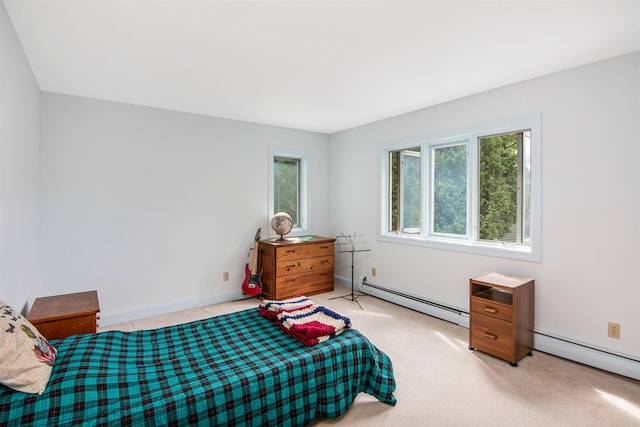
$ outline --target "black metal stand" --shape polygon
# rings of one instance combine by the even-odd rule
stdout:
[[[346,298],[350,298],[350,300],[357,303],[363,311],[363,308],[357,299],[361,296],[367,296],[367,294],[355,293],[354,288],[354,252],[361,252],[370,251],[370,249],[363,249],[357,250],[352,248],[351,250],[342,250],[337,253],[344,253],[351,252],[351,293],[344,295],[331,298],[330,299]]]

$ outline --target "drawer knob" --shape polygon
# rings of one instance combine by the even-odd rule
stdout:
[[[491,340],[495,340],[499,337],[497,335],[489,332],[484,332],[483,335],[486,338]]]
[[[483,311],[494,314],[498,312],[498,310],[492,307],[485,306]]]

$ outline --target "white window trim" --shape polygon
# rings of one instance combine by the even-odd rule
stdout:
[[[276,212],[274,212],[274,159],[277,157],[284,157],[296,159],[300,160],[300,210],[299,214],[300,220],[300,224],[292,229],[288,236],[301,236],[311,234],[311,217],[310,213],[311,187],[311,151],[307,150],[297,149],[282,147],[269,146],[268,165],[269,180],[268,205],[268,216],[267,223],[270,224],[271,219]],[[269,227],[270,238],[278,236]]]
[[[378,144],[378,216],[377,241],[411,245],[527,261],[542,262],[541,238],[542,234],[541,203],[542,172],[541,159],[542,154],[541,121],[541,112],[528,115],[475,126],[471,128],[454,131],[448,131],[398,140],[382,142]],[[430,203],[423,203],[421,234],[417,235],[402,234],[388,231],[389,217],[389,152],[418,146],[425,147],[442,146],[461,141],[468,142],[469,151],[468,164],[468,227],[467,236],[448,236],[430,233],[429,216]],[[531,246],[477,240],[478,209],[477,166],[477,145],[478,137],[521,130],[531,129],[531,203],[532,207],[531,230]],[[430,175],[423,181],[422,200],[429,200],[432,184]],[[432,169],[424,169],[431,161],[431,153],[429,149],[424,149],[423,171]]]

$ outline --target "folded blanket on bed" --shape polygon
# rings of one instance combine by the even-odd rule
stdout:
[[[352,326],[349,318],[335,312],[323,306],[314,304],[308,307],[292,310],[282,310],[277,313],[277,319],[282,329],[307,345],[313,345],[327,340],[342,333],[346,329]]]
[[[305,296],[297,296],[292,298],[279,301],[273,300],[263,300],[260,306],[259,315],[263,316],[279,325],[281,329],[307,345],[313,345],[327,340],[342,333],[345,329],[351,327],[351,322],[349,318],[339,314],[321,305],[316,304]]]

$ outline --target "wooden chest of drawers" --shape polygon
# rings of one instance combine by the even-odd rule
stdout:
[[[267,299],[281,300],[297,295],[311,295],[319,293],[332,291],[334,287],[334,238],[315,237],[310,240],[291,238],[284,240],[273,239],[260,241],[258,246],[259,256],[259,263],[262,274],[263,296]]]
[[[36,298],[27,318],[47,340],[56,339],[61,339],[74,334],[96,333],[98,316],[100,309],[96,290],[78,293]]]
[[[530,355],[533,348],[534,310],[534,279],[508,276],[497,273],[488,273],[470,279],[470,316],[469,349],[474,350],[479,350],[510,362],[512,366],[517,366],[517,361],[526,355]]]

